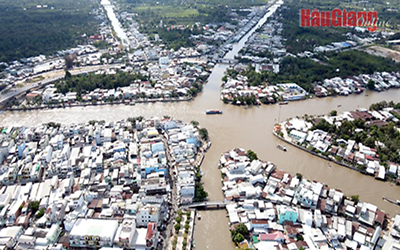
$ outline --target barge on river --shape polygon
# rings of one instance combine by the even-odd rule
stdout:
[[[222,114],[222,111],[220,110],[206,110],[205,114],[206,113],[208,115],[218,114]]]

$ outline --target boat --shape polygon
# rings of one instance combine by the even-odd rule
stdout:
[[[195,244],[195,240],[193,238],[192,243],[192,247],[195,248],[196,247]]]
[[[384,196],[383,195],[382,199],[390,203],[400,206],[400,200],[395,200],[388,198]]]
[[[283,101],[278,103],[280,104],[278,105],[287,105],[288,103],[288,101]]]
[[[340,104],[338,105],[337,106],[337,107],[341,107],[341,104]]]
[[[197,217],[199,221],[200,219],[201,221],[201,215],[199,213]]]
[[[135,105],[135,101],[131,101],[130,104],[131,105]]]
[[[287,150],[285,146],[277,145],[277,148],[281,150],[286,152]]]
[[[328,166],[331,167],[330,163],[328,163]]]
[[[206,112],[204,112],[208,115],[217,114],[222,114],[222,111],[220,110],[206,110]]]

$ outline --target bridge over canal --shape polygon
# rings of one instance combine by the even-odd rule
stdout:
[[[219,209],[225,209],[226,205],[233,203],[229,201],[204,201],[206,202],[201,202],[193,203],[185,205],[182,205],[181,208],[204,210]]]

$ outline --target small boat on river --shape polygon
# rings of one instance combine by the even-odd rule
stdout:
[[[287,150],[285,146],[277,145],[277,148],[281,150],[286,152]]]
[[[395,200],[388,198],[384,196],[383,195],[382,199],[390,203],[400,206],[400,200]]]

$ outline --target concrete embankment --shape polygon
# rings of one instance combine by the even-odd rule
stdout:
[[[35,110],[50,109],[57,108],[78,107],[94,106],[115,105],[131,105],[130,102],[124,102],[119,101],[115,102],[108,102],[86,103],[78,103],[66,104],[48,105],[50,106],[45,105],[33,107],[10,107],[5,110],[9,111],[22,111]],[[138,100],[134,102],[136,103],[145,103],[166,102],[181,102],[190,101],[194,98],[190,96],[191,97],[172,99],[154,99]]]
[[[341,162],[320,154],[310,150],[306,148],[289,141],[284,138],[283,138],[276,133],[274,132],[272,132],[276,137],[286,143],[290,144],[290,145],[307,152],[308,153],[326,160],[329,161],[333,162],[337,164],[348,168],[359,172],[363,174],[368,174],[364,171],[361,171],[355,167],[345,163]]]

